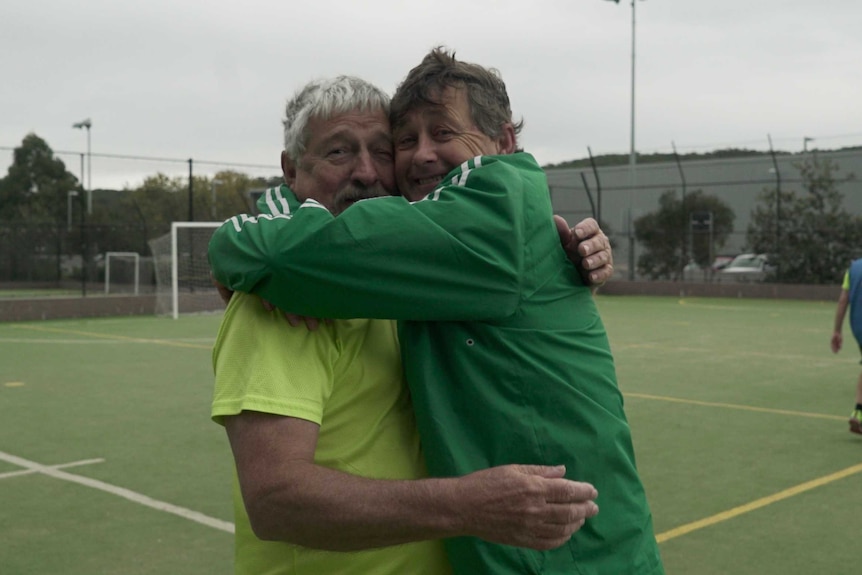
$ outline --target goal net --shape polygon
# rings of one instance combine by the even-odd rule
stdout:
[[[172,222],[171,232],[148,242],[152,253],[156,280],[156,315],[172,315],[176,320],[180,313],[189,313],[222,310],[224,305],[211,279],[207,255],[209,241],[214,231],[224,222]]]
[[[104,261],[105,263],[105,295],[111,294],[112,288],[114,292],[127,292],[133,288],[134,295],[139,295],[140,287],[140,255],[136,252],[116,252],[110,251],[105,253]]]

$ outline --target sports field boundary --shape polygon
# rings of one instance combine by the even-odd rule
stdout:
[[[715,283],[612,280],[598,290],[599,295],[627,295],[724,298],[760,298],[817,301],[836,301],[840,291],[839,285],[809,285],[746,283]],[[4,299],[0,290],[0,322],[34,321],[58,319],[146,315],[156,315],[156,298],[155,294],[131,295],[103,295],[98,291],[86,297],[78,296]],[[181,299],[188,295],[189,301],[184,300],[180,308],[187,311],[199,311],[221,309],[217,293],[206,294],[180,294]]]
[[[113,317],[147,315],[155,315],[157,296],[153,294],[137,295],[107,295],[99,294],[83,297],[79,296],[3,299],[0,291],[0,322],[13,322],[102,317]],[[222,309],[224,305],[215,289],[192,294],[180,294],[181,309],[188,312],[209,311],[215,309]]]
[[[612,281],[599,288],[599,295],[630,295],[684,297],[766,299],[784,299],[810,301],[837,301],[840,291],[840,286],[837,282],[833,285],[815,285],[738,282],[711,282],[631,281]]]

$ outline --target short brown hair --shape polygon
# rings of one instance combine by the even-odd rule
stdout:
[[[450,53],[442,47],[435,47],[423,59],[421,63],[412,69],[404,80],[398,87],[391,101],[390,122],[394,130],[403,123],[407,114],[418,106],[439,105],[439,95],[446,88],[465,88],[473,121],[482,133],[491,138],[495,138],[500,135],[503,124],[511,123],[517,136],[523,126],[523,121],[513,122],[510,103],[505,84],[497,70],[493,68],[486,68],[476,64],[456,60],[454,50]]]

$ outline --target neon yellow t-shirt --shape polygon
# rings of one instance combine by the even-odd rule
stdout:
[[[314,332],[290,326],[279,312],[266,312],[257,297],[236,292],[226,311],[212,355],[216,381],[211,417],[220,424],[225,416],[249,410],[305,419],[321,425],[314,459],[317,464],[364,477],[395,479],[416,479],[426,476],[410,400],[403,378],[395,324],[385,320],[338,320]],[[236,528],[236,574],[297,575],[339,574],[386,575],[404,574],[440,575],[450,573],[441,542],[421,542],[358,552],[343,553],[315,550],[286,543],[259,540],[251,530],[235,477],[234,502]]]

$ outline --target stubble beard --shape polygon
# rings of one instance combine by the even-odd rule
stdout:
[[[333,214],[338,215],[356,202],[366,199],[391,195],[379,183],[369,186],[361,186],[351,183],[341,189],[336,195],[333,202]]]

